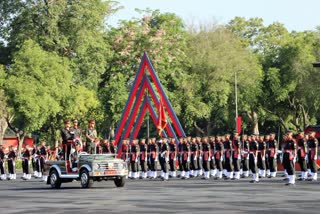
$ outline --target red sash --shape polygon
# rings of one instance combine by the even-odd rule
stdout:
[[[289,160],[292,161],[294,157],[292,151],[293,150],[284,150],[289,153]]]
[[[217,159],[220,159],[221,155],[221,152],[219,151],[217,151],[215,155],[216,160]]]
[[[227,150],[226,151],[226,158],[230,158],[231,154],[229,153],[231,153],[229,149]]]
[[[151,152],[151,156],[154,160],[156,157],[156,152],[152,151],[154,152]]]
[[[171,151],[173,152],[170,152],[170,160],[173,160],[175,156],[175,152]]]
[[[204,151],[203,154],[203,159],[204,161],[208,161],[209,155],[209,151]]]
[[[188,155],[185,151],[183,154],[183,160],[186,161],[188,159]]]
[[[309,148],[309,154],[311,155],[309,155],[311,160],[314,160],[315,154],[315,148],[311,148],[310,150]]]
[[[131,161],[135,161],[136,157],[136,153],[131,153]]]
[[[300,153],[301,157],[304,158],[306,154],[305,155],[305,151],[301,146]]]
[[[143,161],[145,160],[145,152],[142,152],[140,157],[142,162]]]
[[[270,156],[272,159],[275,155],[275,148],[270,148]]]

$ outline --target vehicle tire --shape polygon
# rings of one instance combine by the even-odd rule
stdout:
[[[52,188],[55,189],[60,189],[61,185],[61,180],[58,173],[54,168],[50,173],[49,181]]]
[[[125,176],[121,177],[117,177],[114,181],[114,182],[117,188],[118,187],[124,187],[125,183],[125,179],[126,181]]]
[[[80,175],[80,179],[81,187],[84,188],[91,188],[93,184],[93,180],[94,179],[90,178],[88,170],[84,169],[82,171],[81,169]]]

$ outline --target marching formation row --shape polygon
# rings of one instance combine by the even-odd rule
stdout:
[[[259,183],[259,177],[276,177],[277,169],[277,154],[280,154],[280,158],[286,173],[287,186],[295,184],[295,163],[297,160],[300,165],[302,173],[300,180],[307,180],[309,174],[310,180],[317,181],[317,156],[318,142],[313,131],[306,136],[302,131],[295,139],[292,132],[288,132],[284,137],[281,145],[276,141],[274,132],[266,136],[247,135],[239,136],[236,132],[231,140],[229,135],[213,137],[180,138],[177,146],[174,138],[163,138],[157,142],[155,138],[147,140],[143,139],[139,140],[133,140],[131,144],[128,140],[123,140],[122,145],[122,159],[127,162],[129,173],[128,177],[134,179],[141,178],[143,179],[148,177],[152,179],[157,177],[157,165],[159,162],[161,169],[161,178],[165,181],[172,177],[177,177],[177,168],[180,172],[179,176],[183,179],[188,179],[191,177],[203,176],[203,180],[212,177],[216,179],[230,179],[237,180],[243,177],[247,177],[252,174],[252,183]]]
[[[298,162],[300,166],[302,174],[300,180],[317,180],[317,167],[318,141],[315,137],[315,133],[311,132],[306,135],[302,132],[294,138],[292,132],[287,132],[283,138],[281,145],[278,144],[274,133],[265,136],[245,135],[240,136],[235,132],[231,139],[229,134],[224,136],[196,137],[192,137],[180,138],[178,144],[174,138],[162,138],[157,141],[156,138],[147,139],[122,140],[122,145],[120,149],[121,158],[126,162],[129,170],[128,177],[132,179],[157,178],[158,164],[161,168],[161,174],[159,175],[165,182],[171,177],[181,177],[183,179],[201,176],[205,179],[212,177],[216,179],[231,179],[235,180],[252,175],[252,183],[259,183],[259,177],[276,177],[277,169],[277,156],[279,156],[285,170],[288,182],[287,185],[293,185],[295,182],[295,163]],[[31,178],[30,165],[33,165],[34,177],[41,178],[46,181],[47,177],[43,175],[44,164],[48,159],[70,160],[73,165],[77,163],[78,154],[84,150],[90,153],[113,154],[117,154],[117,149],[114,143],[104,140],[102,144],[93,137],[89,140],[90,132],[86,137],[87,146],[82,145],[81,139],[77,141],[74,135],[74,130],[70,128],[69,120],[66,124],[66,128],[62,130],[61,135],[62,147],[57,148],[57,153],[47,147],[44,141],[41,146],[35,146],[31,148],[27,145],[22,153],[23,179],[27,180]],[[16,179],[15,165],[15,161],[17,157],[13,147],[9,147],[9,152],[5,153],[4,147],[0,147],[0,179]],[[6,175],[5,164],[5,160],[7,160],[8,170],[8,176]],[[94,128],[94,123],[91,121],[89,130]],[[178,176],[176,171],[180,172]]]

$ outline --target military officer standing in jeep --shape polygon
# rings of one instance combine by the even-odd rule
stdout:
[[[93,154],[95,153],[95,149],[96,145],[95,146],[95,141],[97,138],[97,132],[95,128],[95,121],[93,120],[89,120],[89,125],[85,132],[86,138],[86,149],[88,153]]]

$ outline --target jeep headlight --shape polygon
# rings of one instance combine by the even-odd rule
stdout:
[[[92,165],[93,170],[94,169],[99,169],[100,168],[99,164],[95,163]]]

